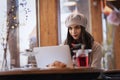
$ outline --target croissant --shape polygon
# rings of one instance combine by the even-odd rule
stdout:
[[[57,68],[65,68],[66,66],[66,64],[62,62],[58,61],[55,61],[51,64],[47,65],[47,67],[54,68],[52,67]]]

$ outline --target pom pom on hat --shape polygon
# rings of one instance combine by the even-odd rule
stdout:
[[[70,27],[72,25],[80,25],[86,28],[87,26],[87,19],[83,14],[79,13],[73,13],[67,17],[65,22],[65,26],[68,27]]]

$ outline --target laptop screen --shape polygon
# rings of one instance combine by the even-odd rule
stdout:
[[[35,47],[34,50],[35,54],[36,52],[35,56],[37,64],[37,67],[40,68],[46,68],[47,66],[48,65],[54,62],[55,61],[59,61],[64,63],[68,66],[66,67],[72,67],[73,66],[70,52],[70,49],[68,45],[62,45],[60,46],[53,46],[39,47]]]

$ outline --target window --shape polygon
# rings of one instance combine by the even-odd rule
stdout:
[[[0,0],[0,8],[1,6],[0,13],[1,13],[0,18],[0,67],[1,69],[3,59],[3,55],[4,51],[3,47],[3,43],[5,44],[6,42],[5,41],[7,33],[7,24],[16,24],[14,25],[19,24],[17,25],[18,29],[15,29],[13,25],[12,29],[13,28],[11,32],[10,31],[10,36],[9,49],[12,54],[11,60],[12,58],[14,59],[10,61],[14,63],[15,64],[16,64],[15,59],[17,59],[15,54],[17,53],[15,52],[19,52],[17,54],[18,57],[20,53],[25,51],[27,49],[31,49],[36,46],[38,45],[37,36],[37,25],[36,14],[37,16],[36,9],[37,9],[36,6],[36,1],[38,0],[16,0],[17,3],[15,4],[13,4],[14,0]],[[14,17],[14,15],[15,14],[11,12],[15,10],[12,8],[17,8],[17,11],[15,13],[16,14]],[[14,20],[13,23],[10,23],[9,21],[12,19],[17,20],[15,21]],[[11,15],[10,17],[9,14],[13,14],[12,18],[11,19]],[[10,12],[6,13],[8,12],[6,11],[12,11]],[[17,6],[17,7],[14,6],[18,5]],[[7,18],[8,19],[8,23],[7,20]],[[16,22],[18,23],[14,23],[15,22]],[[10,48],[12,47],[13,49]],[[9,54],[9,51],[8,52]]]
[[[37,25],[36,20],[36,0],[19,0],[19,5],[20,3],[19,10],[19,24],[20,22],[19,27],[20,27],[19,30],[19,36],[20,40],[19,38],[20,42],[20,52],[22,52],[26,49],[33,48],[35,46],[37,46],[37,40],[36,35],[37,37],[36,30]]]
[[[4,53],[3,49],[3,45],[4,39],[6,35],[5,32],[6,34],[6,22],[7,16],[6,18],[7,14],[5,13],[6,11],[6,0],[0,0],[0,9],[1,7],[0,11],[0,15],[1,13],[0,18],[0,68],[1,68],[3,57],[3,53]]]

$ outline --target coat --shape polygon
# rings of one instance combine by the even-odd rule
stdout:
[[[102,47],[99,43],[94,41],[92,48],[92,51],[89,55],[89,59],[90,61],[89,62],[91,67],[100,68],[101,68],[101,64],[102,54]]]

